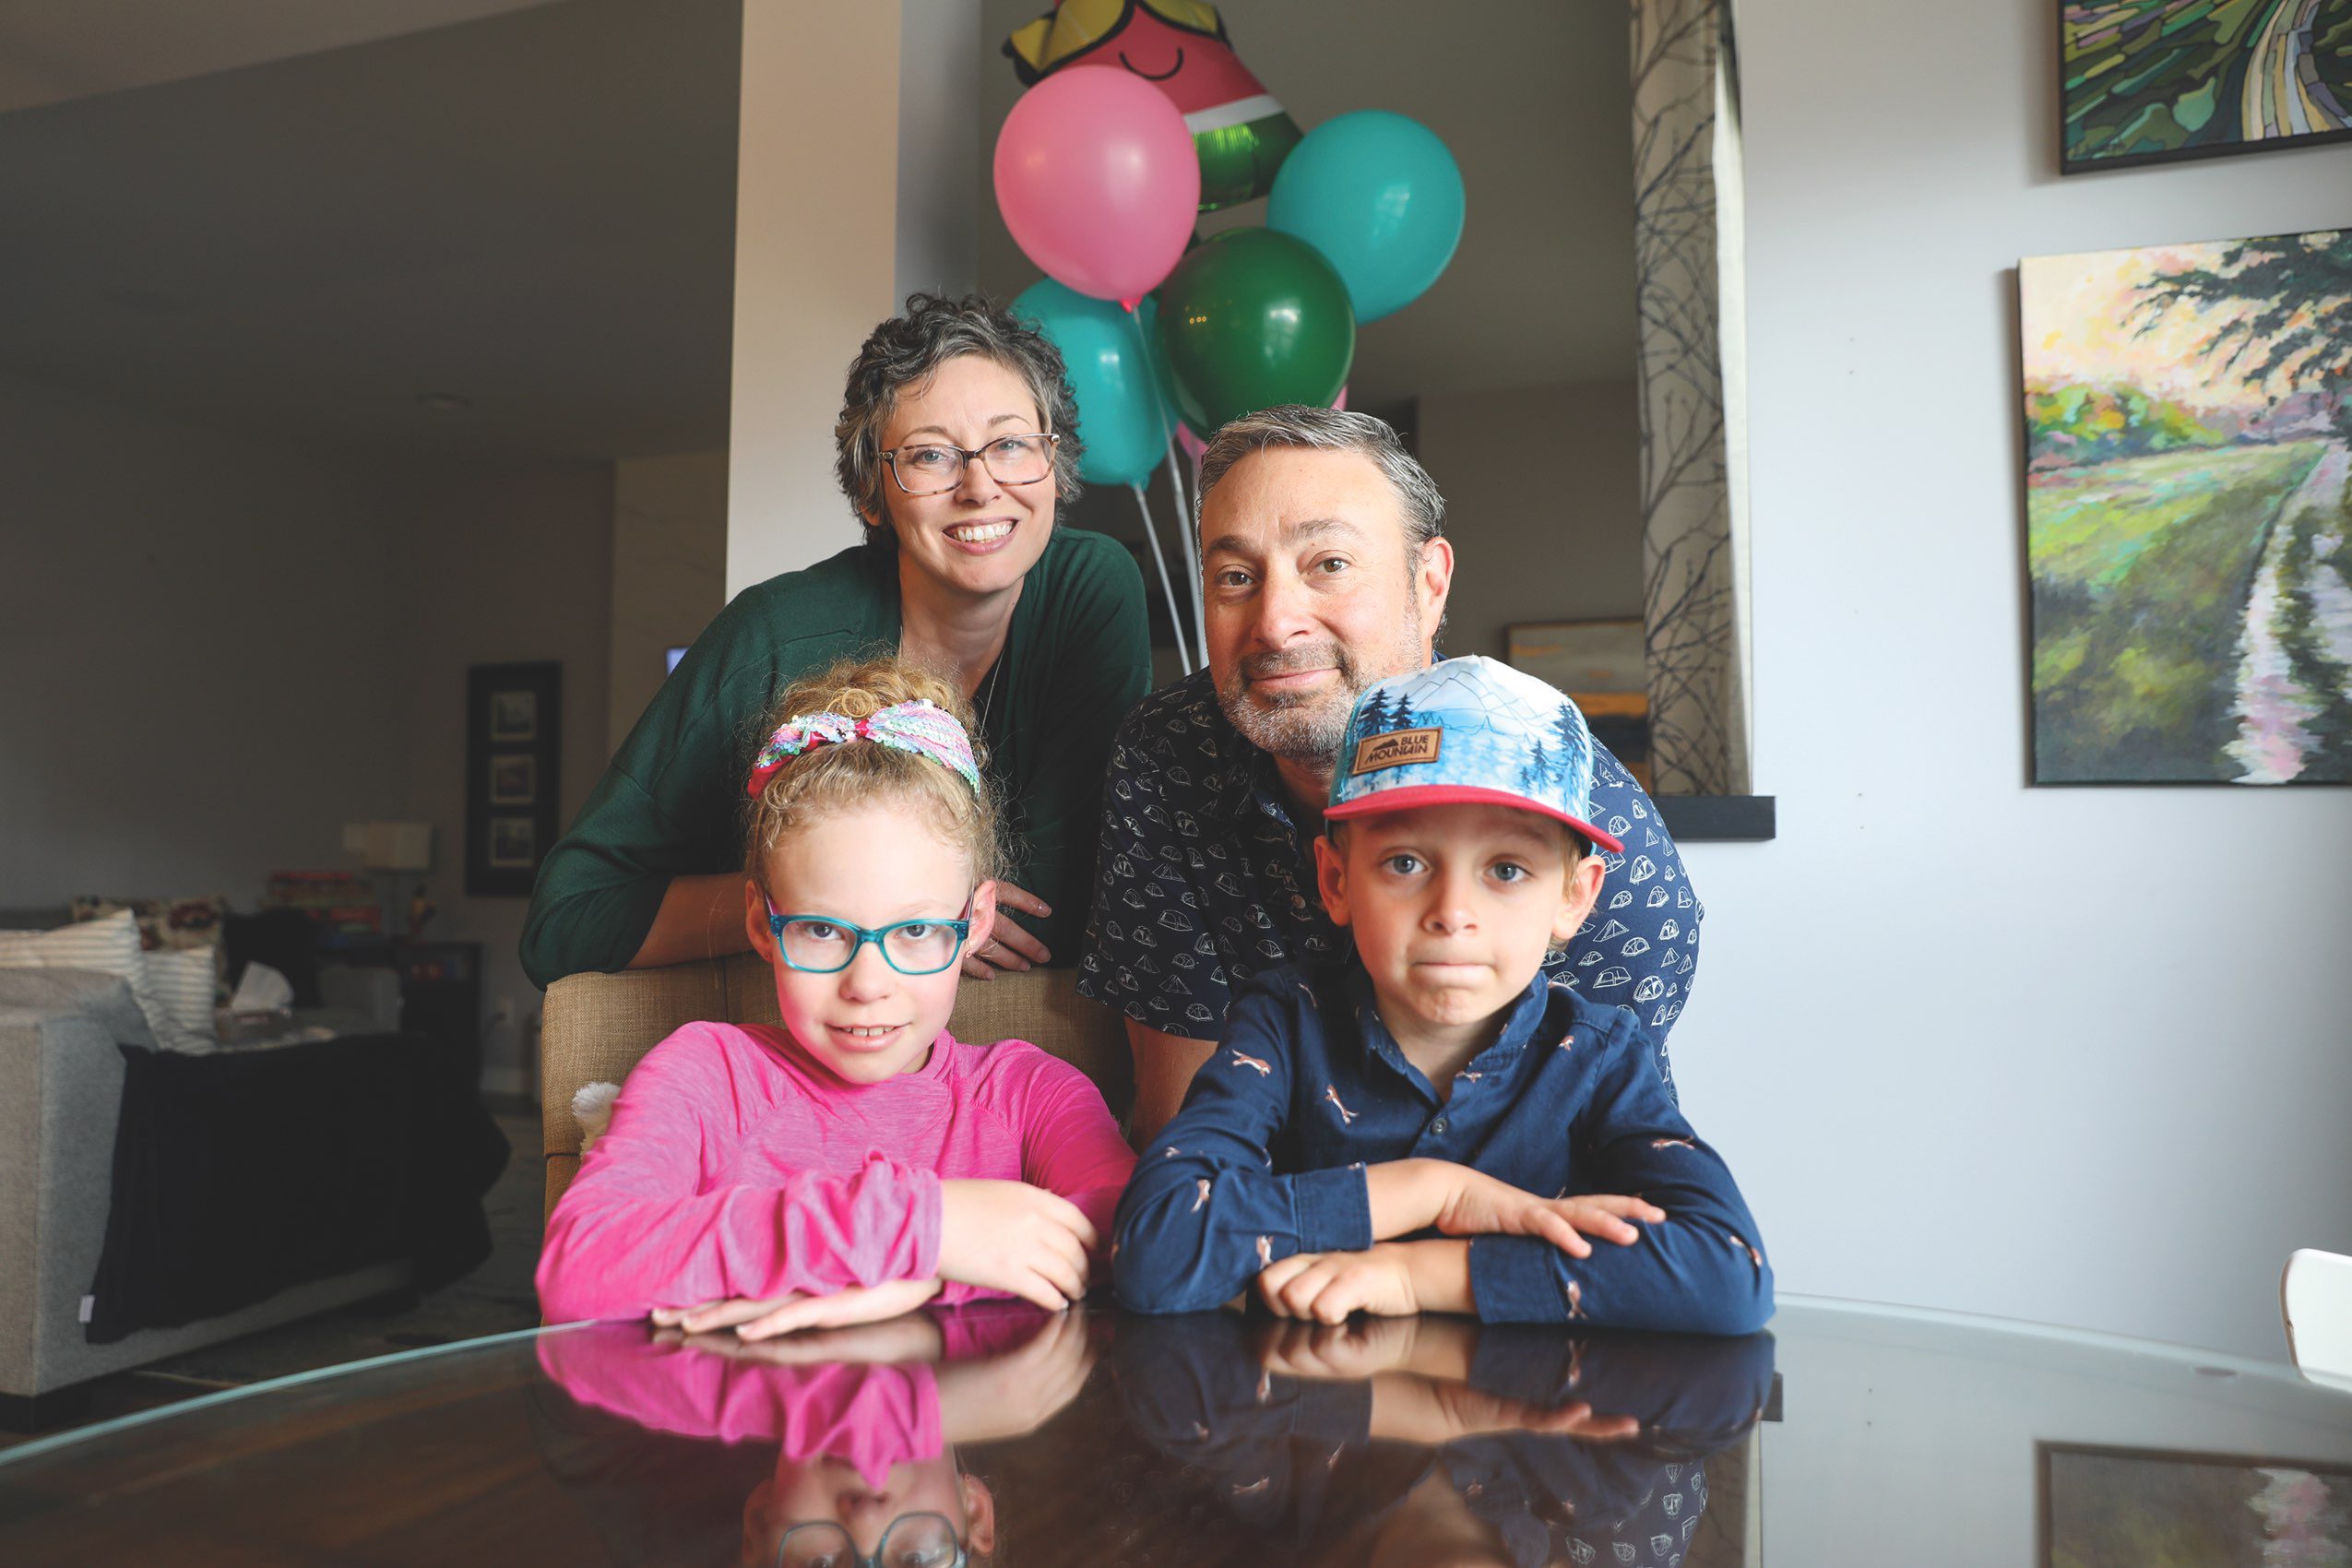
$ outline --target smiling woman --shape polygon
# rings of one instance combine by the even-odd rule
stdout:
[[[760,719],[791,681],[845,658],[891,651],[944,675],[977,711],[993,787],[1006,802],[1010,860],[997,898],[1013,916],[963,968],[973,976],[1075,959],[1094,850],[1098,795],[1113,731],[1148,684],[1142,577],[1129,552],[1104,536],[1056,526],[1057,505],[1075,495],[1081,442],[1062,357],[1040,333],[984,300],[918,296],[870,335],[851,368],[837,430],[837,478],[867,534],[862,545],[742,591],[690,648],[615,755],[569,833],[549,852],[535,891],[521,947],[525,969],[542,986],[571,973],[669,964],[744,949],[744,882],[740,857],[742,790]]]

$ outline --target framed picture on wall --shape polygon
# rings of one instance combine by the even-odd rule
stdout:
[[[490,801],[493,806],[528,806],[535,802],[536,756],[528,753],[495,753],[490,759]]]
[[[469,897],[529,897],[541,858],[561,829],[558,815],[561,722],[561,664],[547,661],[474,666],[469,672],[465,892]]]
[[[1646,790],[1650,787],[1648,698],[1645,628],[1640,619],[1514,624],[1507,628],[1507,663],[1565,692],[1584,714],[1593,734]]]
[[[2352,704],[2346,701],[2338,621],[2352,520],[2342,421],[2352,359],[2352,229],[2023,258],[2018,266],[2032,638],[2033,781],[2038,784],[2227,783],[2262,786],[2352,783]]]
[[[2039,1562],[2043,1568],[2140,1568],[2148,1563],[2244,1563],[2345,1562],[2352,1553],[2352,1468],[2265,1456],[2212,1455],[2045,1443],[2038,1445]]]
[[[2063,173],[2306,145],[2352,137],[2352,0],[2295,0],[2292,4],[2185,3],[2181,0],[2061,0],[2058,9]]]

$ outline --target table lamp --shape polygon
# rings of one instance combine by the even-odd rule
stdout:
[[[346,848],[357,848],[363,867],[371,873],[416,873],[431,869],[433,826],[427,822],[371,822],[345,826]],[[383,912],[383,932],[388,940],[403,934],[399,920],[401,877],[378,878]]]

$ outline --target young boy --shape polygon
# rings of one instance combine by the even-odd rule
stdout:
[[[1123,1303],[1150,1313],[1213,1309],[1254,1281],[1277,1313],[1336,1324],[1353,1313],[1471,1312],[1489,1321],[1575,1321],[1663,1330],[1744,1335],[1771,1316],[1773,1289],[1754,1223],[1725,1165],[1680,1115],[1653,1047],[1633,1013],[1610,1005],[1607,967],[1561,986],[1545,983],[1541,958],[1593,915],[1607,868],[1594,845],[1621,857],[1623,844],[1588,821],[1591,738],[1575,706],[1546,683],[1491,659],[1461,657],[1374,684],[1358,700],[1342,743],[1316,858],[1323,900],[1355,944],[1348,961],[1266,970],[1237,991],[1225,1040],[1194,1078],[1183,1108],[1143,1157],[1119,1207],[1113,1274]]]

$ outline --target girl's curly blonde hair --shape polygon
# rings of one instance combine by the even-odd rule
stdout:
[[[987,780],[982,745],[968,704],[952,684],[931,671],[892,657],[844,659],[793,682],[778,695],[750,749],[755,752],[777,728],[796,718],[826,712],[862,719],[899,703],[926,700],[954,717],[971,736],[975,761],[983,777],[977,790],[948,765],[926,755],[865,741],[823,744],[785,761],[749,806],[744,840],[744,872],[766,890],[766,855],[787,837],[829,814],[896,800],[911,805],[946,843],[968,853],[976,881],[999,876],[1003,861],[997,802]]]

